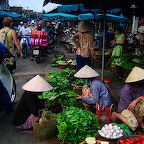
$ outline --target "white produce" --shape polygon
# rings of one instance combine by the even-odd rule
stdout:
[[[111,124],[106,124],[101,128],[102,129],[97,132],[103,137],[105,137],[109,139],[116,139],[122,137],[124,132],[119,126],[115,125],[114,125],[110,123]]]

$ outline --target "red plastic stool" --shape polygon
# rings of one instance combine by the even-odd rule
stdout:
[[[103,81],[107,83],[110,88],[112,88],[112,83],[110,79],[108,78],[103,78]],[[101,77],[100,80],[102,80]]]

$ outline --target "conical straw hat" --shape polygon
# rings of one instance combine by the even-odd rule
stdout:
[[[91,78],[99,76],[99,74],[93,69],[87,65],[86,65],[78,71],[74,76],[78,78]]]
[[[25,84],[22,86],[23,89],[27,91],[36,92],[40,92],[52,90],[53,88],[46,80],[39,75],[36,75],[35,77],[30,80]]]
[[[139,67],[135,66],[132,70],[128,76],[125,81],[127,83],[135,82],[139,81],[144,80],[144,69],[143,69]]]

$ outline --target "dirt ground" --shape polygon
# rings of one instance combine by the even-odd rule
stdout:
[[[48,55],[44,61],[39,64],[38,64],[34,61],[30,61],[30,55],[29,55],[24,59],[20,59],[18,56],[17,63],[17,68],[15,73],[14,76],[16,82],[17,88],[17,93],[16,102],[17,104],[23,92],[22,87],[23,83],[24,84],[33,77],[38,74],[44,77],[46,73],[50,70],[53,70],[60,71],[60,69],[55,67],[51,67],[50,62],[51,62],[51,58],[53,58],[55,54],[61,52],[65,54],[66,58],[70,58],[74,59],[75,57],[74,53],[67,53],[64,46],[63,45],[59,45],[54,51],[49,54]],[[0,114],[0,144],[59,144],[61,143],[54,138],[47,141],[38,142],[34,139],[33,135],[22,134],[17,131],[14,127],[11,122],[11,116],[10,114],[6,114],[3,112],[1,113]],[[116,112],[117,108],[117,103],[119,99],[120,90],[124,84],[124,83],[121,79],[120,81],[116,75],[114,75],[108,68],[104,70],[104,78],[108,78],[111,80],[112,86],[111,91],[112,89],[113,95],[112,94],[111,97],[114,105],[113,108]],[[96,63],[94,67],[93,67],[97,72],[101,74],[101,68],[97,66],[97,64]],[[14,108],[16,105],[15,103]]]

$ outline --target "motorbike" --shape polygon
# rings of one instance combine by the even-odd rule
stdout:
[[[6,58],[0,58],[0,78],[3,85],[6,89],[7,90],[11,100],[11,103],[15,104],[14,103],[16,96],[16,84],[13,76],[14,68],[13,71],[11,67],[10,70],[8,68],[6,63],[4,62],[6,61],[8,61],[4,59]],[[0,107],[0,111],[2,111],[1,109]],[[10,66],[10,61],[9,64]]]
[[[29,36],[22,36],[21,39],[20,43],[22,48],[22,51],[24,55],[24,57],[26,57],[28,53],[28,48],[27,37]]]
[[[32,33],[32,37],[30,41],[30,44],[33,48],[33,57],[37,58],[36,59],[36,62],[39,63],[43,60],[43,58],[47,56],[48,52],[49,42],[47,37],[48,37],[46,32],[40,31],[33,31]]]
[[[47,56],[48,50],[47,52],[47,47],[41,46],[35,46],[37,47],[33,47],[33,55],[36,59],[36,62],[39,63],[43,60],[43,58]]]

